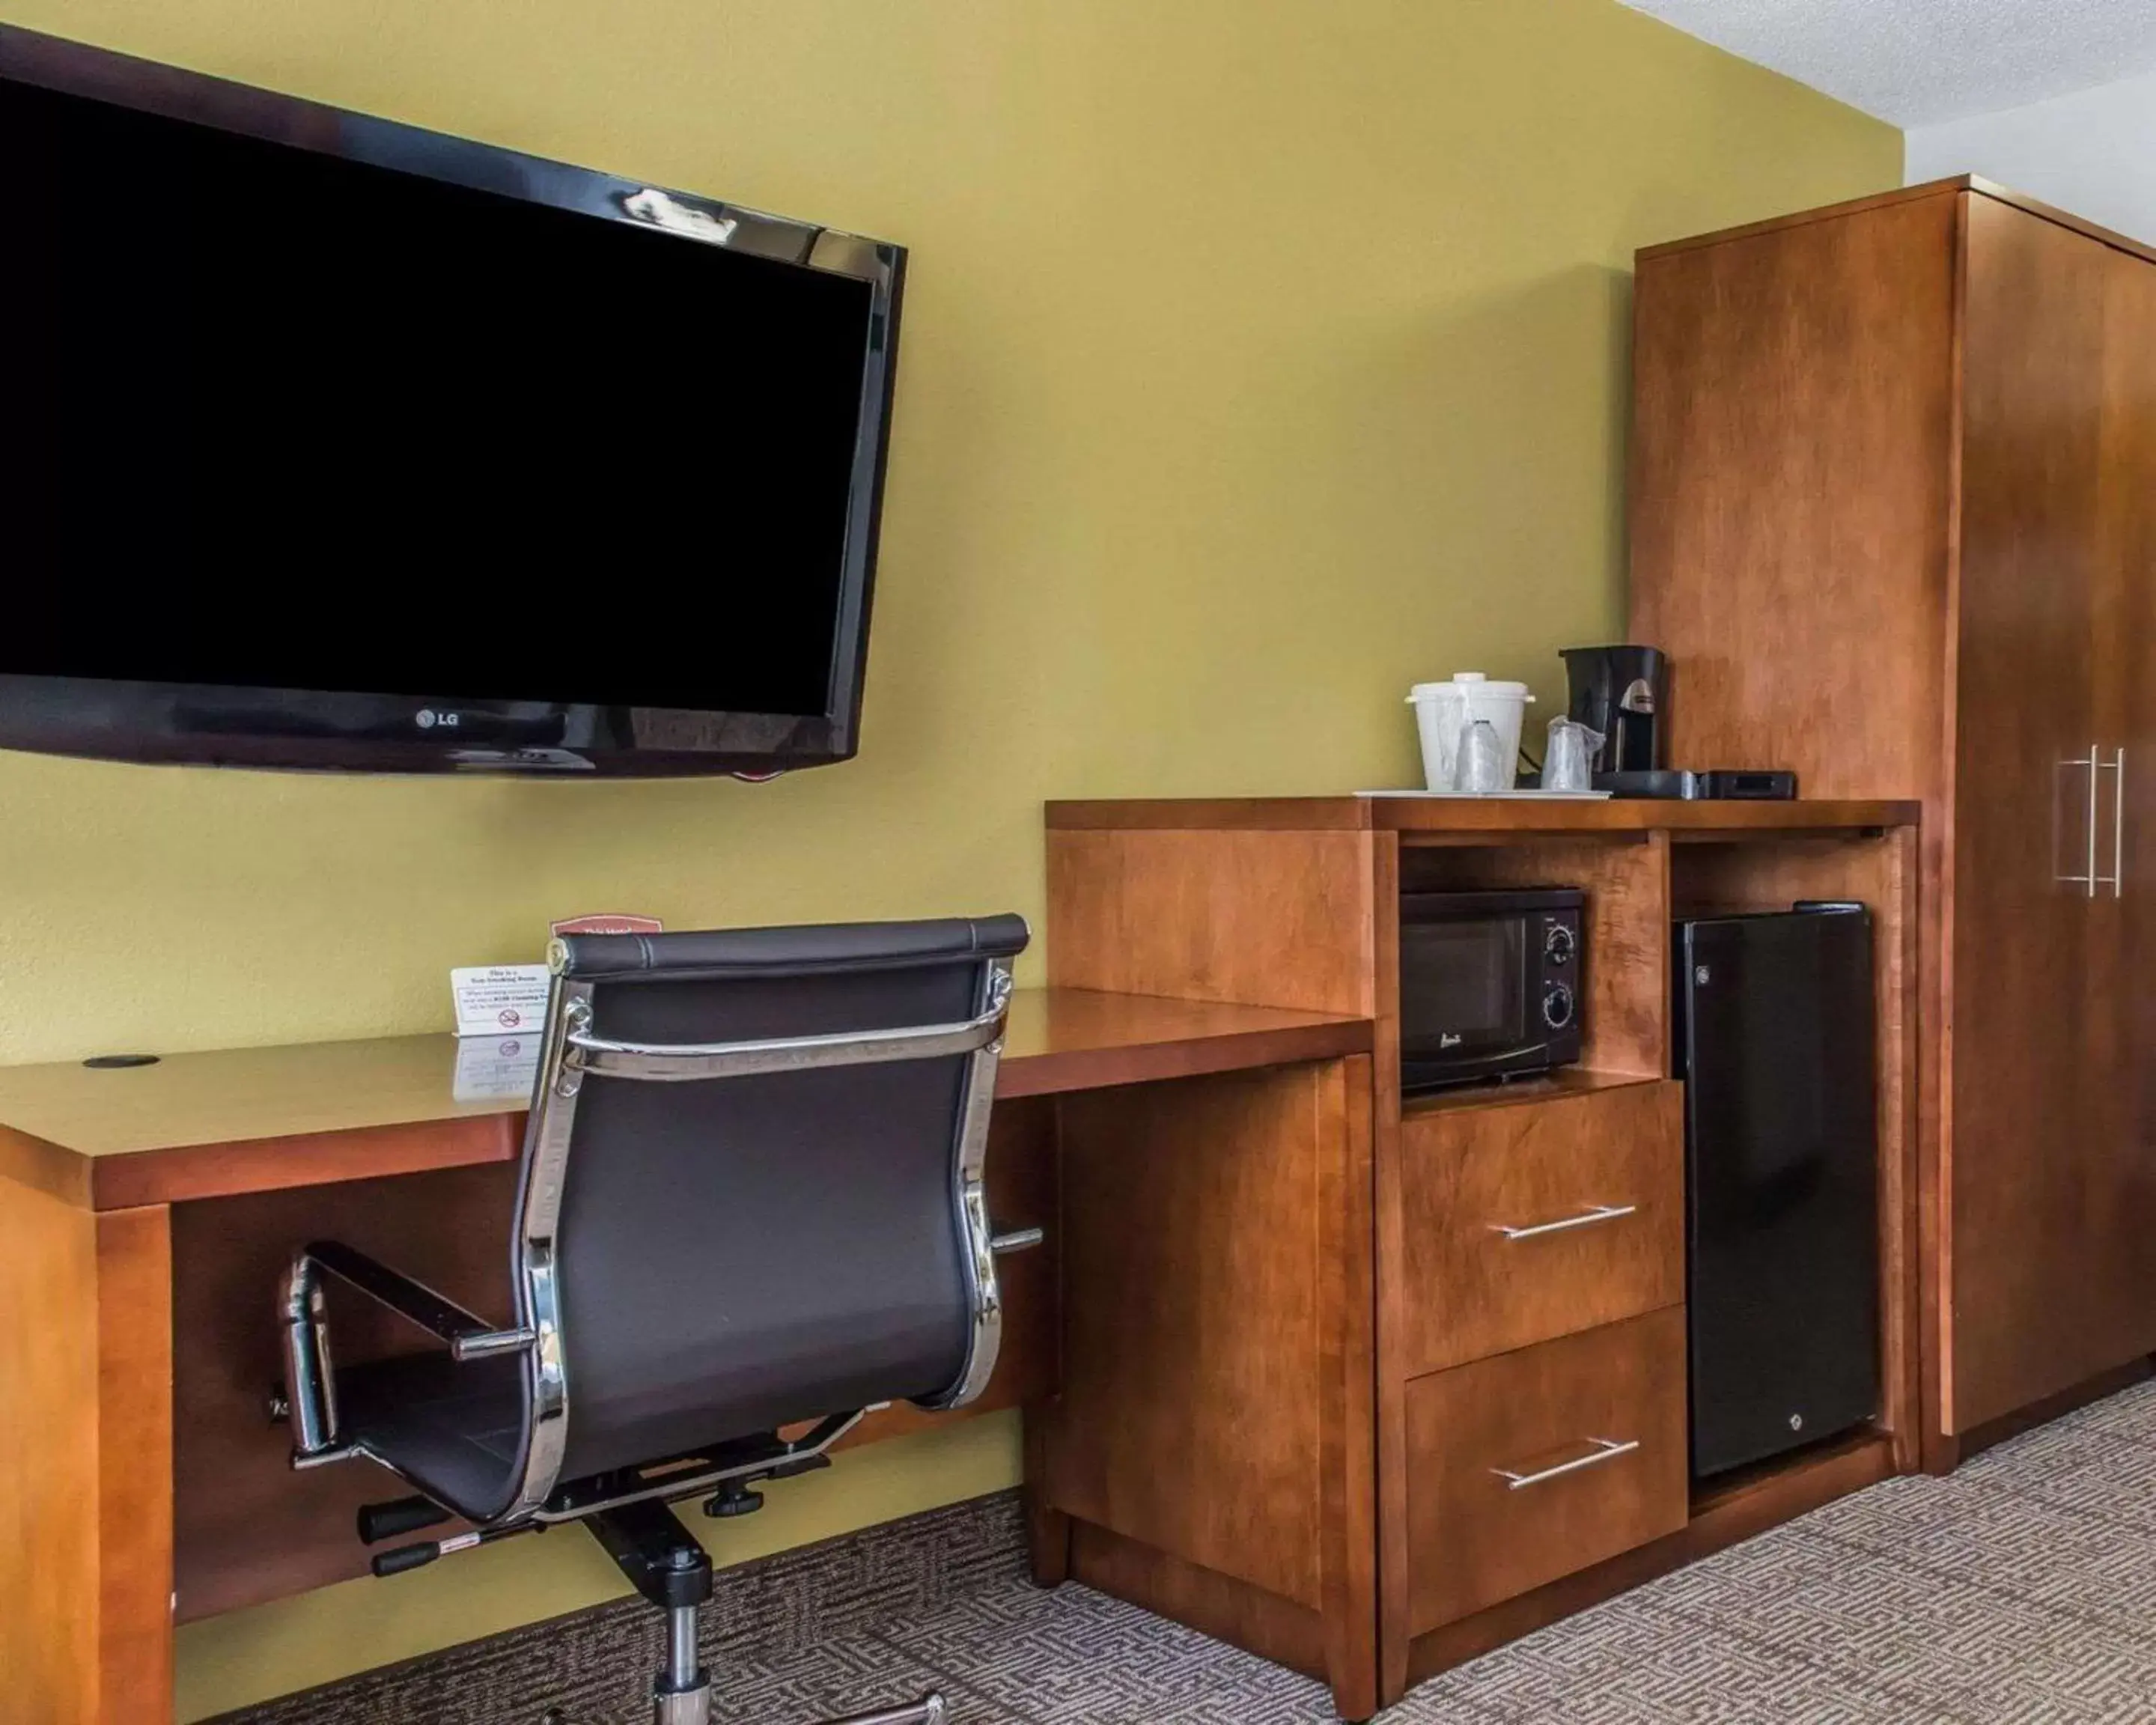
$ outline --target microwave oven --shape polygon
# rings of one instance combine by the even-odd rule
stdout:
[[[1406,891],[1401,895],[1399,979],[1402,1092],[1412,1094],[1462,1083],[1501,1080],[1543,1072],[1581,1059],[1584,993],[1583,892],[1578,889],[1553,887],[1485,891]]]

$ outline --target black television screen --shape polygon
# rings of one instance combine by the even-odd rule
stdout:
[[[0,498],[12,605],[0,641],[0,745],[136,758],[391,769],[537,767],[638,772],[762,769],[839,759],[854,752],[903,257],[897,248],[0,28],[0,159],[8,162],[0,306],[12,353],[0,405]]]

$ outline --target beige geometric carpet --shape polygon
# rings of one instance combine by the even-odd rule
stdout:
[[[1892,1481],[1430,1681],[1383,1717],[1383,1725],[1516,1721],[1516,1725],[2156,1725],[2156,1384],[2132,1390],[1979,1456],[1950,1478]],[[800,1725],[942,1689],[957,1725],[1321,1725],[1334,1717],[1320,1686],[1078,1586],[1041,1593],[1024,1579],[1015,1502],[987,1499],[722,1575],[706,1656],[718,1677],[716,1717],[728,1725]],[[654,1615],[630,1603],[527,1630],[237,1715],[234,1725],[643,1725],[657,1642]]]

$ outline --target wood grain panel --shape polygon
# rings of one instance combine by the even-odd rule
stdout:
[[[1684,1309],[1676,1307],[1420,1378],[1410,1385],[1407,1400],[1413,1563],[1411,1618],[1420,1634],[1675,1532],[1689,1518]],[[1639,1444],[1637,1450],[1542,1482],[1515,1488],[1498,1471],[1528,1474],[1590,1455],[1594,1440]]]
[[[33,1121],[51,1139],[0,1124],[0,1176],[106,1210],[512,1161],[519,1153],[525,1122],[521,1096],[459,1105],[453,1097],[454,1038],[434,1035],[176,1055],[148,1068],[92,1070],[77,1061],[0,1069],[0,1120]],[[1363,1016],[1079,990],[1023,990],[1013,999],[998,1096],[1009,1100],[1368,1052],[1373,1033]],[[234,1086],[221,1106],[218,1086]]]
[[[1586,894],[1578,984],[1584,985],[1582,1065],[1598,1072],[1661,1077],[1670,1070],[1670,918],[1666,837],[1658,833],[1639,837],[1527,839],[1505,846],[1430,847],[1412,839],[1403,841],[1399,864],[1402,891],[1497,889],[1555,886],[1578,887]]]
[[[1677,251],[1642,254],[1636,285],[1631,498],[1631,637],[1671,654],[1671,758],[1694,766],[1794,768],[1808,798],[1938,798],[1942,787],[1957,195],[1945,191]]]
[[[1319,1391],[1333,1314],[1323,1307],[1321,1145],[1335,1156],[1345,1122],[1320,1123],[1321,1072],[1308,1068],[1072,1097],[1063,1104],[1063,1236],[1065,1292],[1063,1393],[1055,1410],[1048,1458],[1053,1502],[1070,1515],[1317,1610],[1323,1604],[1320,1491],[1325,1433]]]
[[[1428,843],[1479,843],[1499,837],[1523,839],[1545,836],[1666,833],[1673,836],[1857,829],[1914,823],[1919,810],[1910,799],[1806,799],[1785,800],[1558,799],[1399,799],[1380,804],[1373,825]]]
[[[1050,973],[1052,985],[1368,1016],[1374,1012],[1370,973],[1374,932],[1370,838],[1357,832],[1053,831],[1049,834]]]
[[[1819,222],[1834,221],[1876,208],[1966,191],[2035,215],[2102,242],[2131,257],[2156,262],[2156,247],[1974,174],[1946,177],[1811,210],[1672,241],[1644,249],[1638,255],[1644,259],[1721,244],[1734,239]]]
[[[0,1178],[44,1193],[74,1207],[89,1208],[92,1201],[92,1165],[74,1152],[0,1125]]]
[[[1297,799],[1152,799],[1049,803],[1046,819],[1050,831],[1397,832],[1440,843],[1449,836],[1481,844],[1497,837],[1522,838],[1600,833],[1738,833],[1856,829],[1915,823],[1919,811],[1909,798],[1693,802],[1626,799],[1436,798],[1409,796],[1366,799],[1352,796]]]
[[[342,1134],[432,1121],[476,1120],[522,1110],[521,1102],[458,1103],[453,1093],[457,1042],[448,1035],[418,1035],[169,1055],[148,1066],[92,1070],[74,1060],[0,1068],[0,1122],[88,1158],[124,1156],[138,1152]]]
[[[0,1178],[0,1686],[7,1710],[25,1725],[104,1725],[100,1692],[100,1643],[98,1430],[99,1364],[97,1255],[94,1218],[44,1192]]]
[[[1888,834],[1872,904],[1875,916],[1879,1105],[1879,1195],[1882,1398],[1880,1423],[1892,1441],[1896,1467],[1907,1472],[1925,1465],[1924,1445],[1941,1427],[1936,1365],[1937,1312],[1927,1301],[1924,1250],[1926,1217],[1936,1229],[1938,1173],[1943,1153],[1934,1114],[1924,1103],[1936,1076],[1924,1058],[1922,945],[1925,910],[1922,896],[1923,849],[1919,832],[1903,828]]]
[[[1029,1404],[1024,1414],[1024,1492],[1029,1574],[1034,1584],[1045,1589],[1058,1587],[1070,1578],[1075,1522],[1064,1512],[1054,1507],[1049,1477],[1049,1450],[1046,1409]]]
[[[1970,190],[1983,198],[2009,206],[2098,242],[2118,255],[2122,264],[2156,264],[2156,244],[2145,239],[2128,235],[2061,208],[1973,175],[1969,181]]]
[[[1048,830],[1183,829],[1194,830],[1357,831],[1371,828],[1373,802],[1349,796],[1298,798],[1171,798],[1051,800],[1044,808]]]
[[[1724,246],[1734,242],[1774,235],[1814,224],[1839,223],[1847,218],[1910,203],[1931,202],[1956,194],[1982,182],[1971,175],[1947,177],[1669,240],[1638,249],[1636,262],[1658,261],[1688,252]]]
[[[98,1613],[102,1718],[107,1725],[169,1725],[173,1708],[173,1335],[169,1211],[162,1206],[103,1214],[96,1218],[99,1406]]]
[[[1222,1072],[1368,1052],[1373,1033],[1364,1017],[1063,988],[1020,991],[1014,996],[998,1085],[998,1101]]]
[[[1379,834],[1373,844],[1376,935],[1373,973],[1378,1012],[1373,1117],[1375,1124],[1373,1175],[1376,1265],[1377,1540],[1378,1571],[1378,1647],[1379,1699],[1389,1705],[1404,1693],[1411,1636],[1409,1617],[1408,1457],[1405,1442],[1408,1339],[1410,1319],[1404,1264],[1404,1178],[1400,1151],[1403,1101],[1399,1086],[1399,911],[1402,846],[1397,834]]]
[[[2100,432],[2107,250],[2096,241],[1986,199],[1969,207],[1956,788],[1945,984],[1953,1004],[1943,1052],[1952,1074],[1943,1128],[1952,1147],[1946,1193],[1951,1238],[1951,1342],[1942,1390],[1950,1431],[1961,1432],[2121,1362],[2118,1317],[2104,1311],[2089,1268],[2103,1259],[2119,1192],[2113,1149],[2103,1142],[2090,1052],[2111,1010],[2091,985],[2102,959],[2088,889],[2058,879],[2087,871],[2091,769],[2066,766],[2100,742],[2095,682]]]
[[[1286,1667],[1323,1681],[1327,1676],[1327,1627],[1319,1612],[1236,1579],[1193,1564],[1151,1546],[1082,1521],[1074,1523],[1071,1578],[1118,1599],[1142,1602],[1147,1609]],[[1354,1719],[1368,1716],[1342,1707],[1342,1717]]]
[[[520,1153],[524,1116],[521,1108],[487,1117],[440,1119],[406,1125],[255,1139],[239,1143],[185,1147],[99,1158],[93,1165],[95,1201],[99,1209],[115,1209],[308,1187],[321,1188],[345,1181],[513,1161]]]
[[[2118,1212],[2108,1232],[2103,1307],[2120,1323],[2117,1343],[2143,1355],[2156,1351],[2156,263],[2122,253],[2107,259],[2104,393],[2100,441],[2097,700],[2108,747],[2123,752],[2124,764],[2114,783],[2113,855],[2122,881],[2097,935],[2111,963],[2107,1132],[2118,1159]]]
[[[1035,1509],[1070,1518],[1071,1575],[1327,1679],[1346,1717],[1368,1717],[1378,1706],[1372,1061],[1358,1059],[1070,1097],[1061,1103],[1065,1312],[1063,1394],[1041,1413]],[[1038,1563],[1052,1578],[1057,1553]]]
[[[2156,1377],[2156,1359],[2141,1356],[2124,1365],[2101,1373],[1983,1425],[1958,1434],[1954,1440],[1956,1466],[1980,1454]]]
[[[1681,1303],[1685,1296],[1682,1086],[1666,1080],[1490,1108],[1410,1117],[1403,1127],[1405,1367],[1416,1376]],[[1499,1230],[1574,1219],[1597,1206],[1630,1208],[1631,1214],[1561,1232],[1513,1240]]]
[[[1892,835],[1794,835],[1743,843],[1727,841],[1678,846],[1672,852],[1673,915],[1680,918],[1761,911],[1786,911],[1799,901],[1844,899],[1862,901],[1881,920],[1897,912],[1897,900],[1887,889]]]
[[[1749,1479],[1698,1507],[1685,1527],[1661,1539],[1420,1635],[1414,1640],[1404,1678],[1418,1682],[1839,1499],[1875,1485],[1895,1473],[1890,1440],[1881,1436],[1860,1435],[1807,1452],[1763,1476]]]
[[[177,1617],[184,1622],[365,1574],[367,1553],[352,1532],[358,1505],[403,1495],[392,1475],[362,1464],[292,1473],[286,1430],[266,1418],[267,1393],[282,1373],[272,1307],[278,1280],[293,1250],[311,1238],[339,1238],[425,1281],[480,1315],[505,1320],[511,1310],[509,1244],[516,1169],[503,1165],[428,1173],[184,1204],[172,1209],[172,1321],[183,1338],[174,1381]],[[932,1415],[901,1405],[872,1416],[848,1442],[851,1446],[1050,1396],[1055,1388],[1057,1260],[1052,1104],[1044,1101],[998,1106],[993,1117],[988,1166],[991,1213],[1001,1225],[1049,1227],[1046,1246],[1001,1260],[1007,1323],[998,1368],[983,1399],[963,1414]],[[331,1295],[337,1357],[352,1363],[429,1345],[422,1336],[365,1301]]]
[[[1377,1627],[1379,1590],[1376,1427],[1377,1339],[1375,1327],[1377,1264],[1374,1207],[1374,1062],[1367,1055],[1331,1063],[1321,1074],[1317,1109],[1320,1335],[1321,1546],[1326,1672],[1337,1710],[1348,1721],[1368,1718],[1381,1704]],[[1325,1143],[1337,1122],[1337,1150]]]

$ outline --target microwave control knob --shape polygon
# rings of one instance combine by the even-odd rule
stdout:
[[[1562,1030],[1572,1024],[1574,1016],[1575,1003],[1572,989],[1562,983],[1552,983],[1546,987],[1543,996],[1543,1010],[1546,1025],[1553,1030]]]
[[[1546,957],[1553,965],[1563,965],[1570,961],[1576,949],[1577,941],[1572,927],[1563,923],[1553,922],[1547,929],[1544,950]]]

